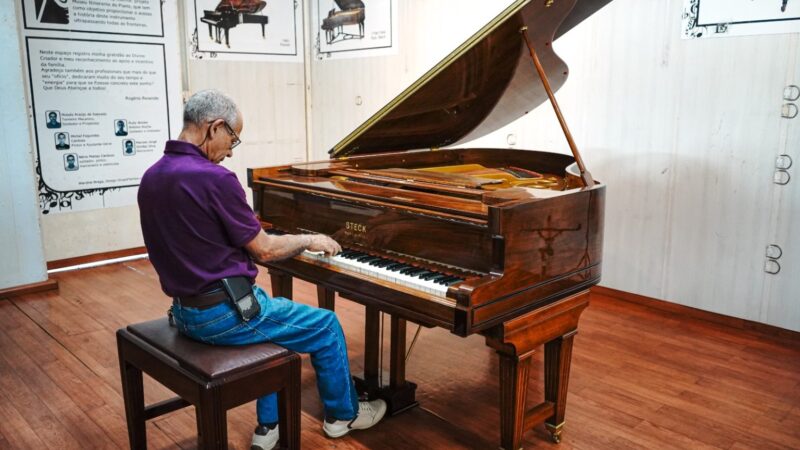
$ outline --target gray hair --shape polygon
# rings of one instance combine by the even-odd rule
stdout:
[[[184,125],[190,124],[199,125],[219,119],[222,119],[232,127],[238,126],[239,116],[238,108],[233,100],[223,93],[217,90],[210,89],[197,92],[188,99],[184,107]]]

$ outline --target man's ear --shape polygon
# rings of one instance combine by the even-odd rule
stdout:
[[[220,127],[222,127],[224,121],[221,119],[215,119],[210,125],[211,133],[214,137],[220,130]]]

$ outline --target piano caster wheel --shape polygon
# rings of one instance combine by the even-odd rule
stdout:
[[[551,432],[551,439],[554,443],[559,444],[561,441],[561,430],[559,430],[557,431]]]

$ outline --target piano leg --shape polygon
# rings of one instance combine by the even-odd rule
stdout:
[[[416,384],[407,381],[405,373],[406,369],[406,328],[407,324],[406,320],[391,315],[390,373],[390,384],[387,390],[387,395],[389,406],[388,412],[393,416],[414,407],[419,405],[415,397]]]
[[[265,24],[263,23],[261,23],[262,33],[262,38],[265,38]]]
[[[380,338],[380,311],[374,307],[366,306],[365,329],[365,348],[364,379],[354,377],[357,390],[361,393],[366,393],[369,399],[379,398],[384,399],[387,403],[389,415],[395,415],[419,405],[415,398],[416,384],[405,379],[406,320],[391,316],[390,373],[390,385],[381,387],[379,378],[380,370],[379,352]]]
[[[380,311],[373,307],[365,306],[365,340],[364,367],[363,392],[366,392],[370,398],[376,396],[380,387],[379,383],[380,363],[379,359],[380,333]]]
[[[524,427],[525,409],[531,357],[519,358],[515,356],[499,353],[500,386],[501,439],[501,448],[508,450],[515,450],[521,448],[522,435],[525,431]]]
[[[545,421],[545,426],[550,432],[554,442],[559,443],[564,421],[565,411],[573,341],[576,331],[562,336],[545,344],[545,400],[554,403],[554,414]]]
[[[564,422],[573,337],[576,333],[580,314],[589,304],[589,291],[586,290],[530,312],[483,332],[487,345],[495,349],[499,355],[501,448],[507,450],[518,450],[521,446],[523,433],[544,422],[554,442],[560,442]],[[531,359],[535,350],[541,345],[545,345],[545,401],[526,412],[526,398]]]
[[[212,30],[212,26],[209,22],[208,24],[209,36],[210,39],[213,39]]]
[[[335,310],[335,291],[327,288],[321,285],[317,285],[317,290],[318,304],[319,308],[326,309],[333,311]]]
[[[225,36],[225,43],[228,48],[230,48],[229,39],[229,28],[226,27],[224,30]]]
[[[269,271],[272,289],[273,297],[282,297],[291,299],[293,295],[293,277],[283,272],[282,272],[271,269]]]

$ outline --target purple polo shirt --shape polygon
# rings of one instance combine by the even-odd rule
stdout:
[[[163,291],[170,296],[187,296],[200,294],[213,288],[216,281],[230,276],[247,276],[253,281],[258,270],[243,246],[255,238],[262,228],[253,211],[247,203],[244,191],[234,173],[223,167],[210,162],[198,147],[190,143],[172,140],[166,143],[163,157],[145,172],[140,184],[138,195],[142,231],[150,259],[158,274]]]

